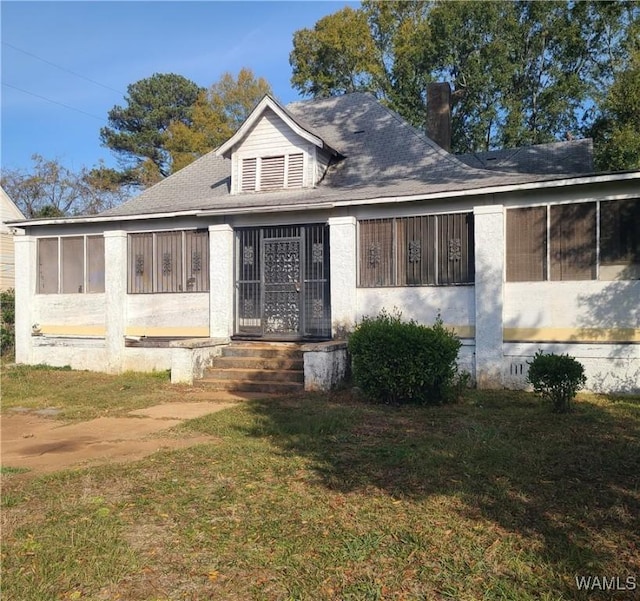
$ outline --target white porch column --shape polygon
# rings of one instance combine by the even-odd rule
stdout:
[[[34,297],[36,288],[37,270],[37,242],[35,237],[14,235],[15,250],[15,359],[17,363],[31,364],[32,360],[32,325],[37,322],[39,318],[34,312]]]
[[[106,329],[105,340],[107,360],[106,371],[110,373],[119,373],[123,370],[124,360],[124,339],[127,320],[126,310],[127,306],[127,231],[108,231],[104,233],[105,249],[105,285]]]
[[[345,331],[351,330],[355,325],[357,313],[357,296],[356,292],[357,274],[356,233],[356,218],[351,216],[329,218],[330,238],[330,259],[332,335],[337,338],[342,337]]]
[[[474,210],[475,258],[475,326],[476,380],[479,388],[502,388],[503,343],[504,239],[504,207],[500,205],[478,206]]]
[[[233,267],[234,247],[234,237],[233,228],[227,224],[209,225],[210,268],[210,338],[229,338],[234,332],[234,271]]]

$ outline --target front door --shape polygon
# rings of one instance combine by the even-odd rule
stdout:
[[[244,228],[236,230],[236,336],[255,338],[288,339],[326,339],[331,338],[329,260],[329,228],[324,224],[314,224],[276,227]]]

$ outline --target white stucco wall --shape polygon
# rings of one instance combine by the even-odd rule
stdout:
[[[15,284],[15,354],[16,362],[28,364],[32,363],[32,326],[35,322],[32,319],[31,315],[33,304],[32,300],[34,296],[36,276],[36,238],[29,236],[17,236],[15,240],[16,279]]]
[[[106,328],[106,309],[105,294],[99,293],[97,294],[34,294],[31,300],[31,316],[32,324],[39,324],[41,332],[46,335],[81,336],[105,336]]]
[[[543,282],[507,282],[505,286],[504,327],[513,330],[506,339],[517,337],[519,329],[535,330],[529,334],[534,335],[545,341],[559,337],[566,340],[589,340],[601,336],[602,340],[615,339],[617,329],[640,328],[640,280],[630,281],[565,281]]]
[[[43,364],[60,367],[69,366],[74,369],[104,372],[108,363],[107,348],[104,338],[90,338],[55,336],[43,336],[32,337],[32,345],[31,364]]]
[[[209,336],[209,293],[174,293],[172,294],[130,294],[126,296],[126,318],[125,336]]]
[[[209,318],[210,322],[210,336],[214,338],[227,338],[234,334],[234,294],[235,290],[234,267],[234,232],[232,227],[227,224],[209,226],[210,260],[210,283],[211,297]]]
[[[334,337],[340,338],[353,328],[357,319],[358,307],[356,281],[357,274],[356,235],[356,218],[348,216],[329,218],[330,238],[330,271],[332,332]]]
[[[459,286],[357,288],[357,319],[361,320],[363,316],[375,316],[384,308],[388,313],[397,308],[405,319],[413,319],[420,323],[432,326],[439,314],[447,328],[453,328],[460,337],[469,338],[474,337],[475,309],[475,293],[474,286]]]
[[[640,281],[606,281],[529,282],[505,284],[504,335],[505,339],[503,372],[505,386],[519,388],[526,386],[527,363],[539,349],[549,353],[568,353],[584,365],[587,378],[587,389],[600,392],[613,391],[640,392]]]
[[[584,389],[596,392],[607,392],[640,393],[640,344],[561,343],[524,342],[522,343],[504,343],[503,375],[505,388],[521,389],[527,387],[526,377],[528,370],[528,364],[539,350],[547,353],[568,354],[577,359],[584,367],[587,381]]]
[[[475,320],[476,384],[482,388],[502,388],[503,337],[502,333],[504,264],[504,209],[502,205],[474,207],[475,267]]]

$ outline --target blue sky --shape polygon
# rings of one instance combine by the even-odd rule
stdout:
[[[226,71],[236,74],[245,65],[270,82],[277,97],[286,103],[299,98],[290,85],[291,68],[288,61],[294,31],[305,27],[312,28],[318,19],[347,5],[356,6],[354,2],[171,2],[159,1],[123,2],[21,2],[1,1],[0,6],[1,28],[1,164],[3,169],[31,169],[31,154],[37,153],[48,159],[57,159],[72,170],[95,166],[101,158],[108,165],[116,165],[114,155],[100,145],[99,129],[106,124],[107,112],[116,104],[123,105],[127,86],[154,73],[178,73],[207,88]]]

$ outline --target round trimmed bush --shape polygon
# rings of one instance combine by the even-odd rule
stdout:
[[[369,398],[378,402],[397,403],[440,403],[452,400],[456,387],[457,365],[456,361],[461,344],[458,338],[444,327],[439,317],[433,326],[420,325],[414,321],[402,321],[400,313],[390,314],[383,310],[376,318],[365,317],[350,336],[349,343],[354,381]]]
[[[551,401],[554,411],[560,413],[571,412],[571,403],[580,389],[584,387],[586,380],[583,365],[573,357],[567,354],[557,355],[553,353],[547,354],[539,350],[529,364],[527,381],[532,384],[535,392],[545,399]]]

